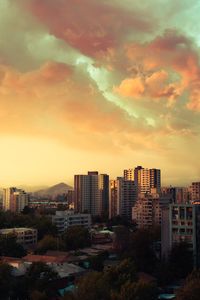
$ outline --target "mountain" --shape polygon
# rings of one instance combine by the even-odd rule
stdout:
[[[31,193],[36,192],[40,190],[46,189],[49,187],[46,185],[34,186],[24,185],[20,185],[16,187],[20,189],[21,189],[27,192],[27,193]]]
[[[60,183],[58,184],[57,184],[48,188],[39,190],[34,192],[33,195],[37,197],[49,197],[54,198],[58,195],[66,194],[68,191],[73,189],[74,188],[64,183]]]

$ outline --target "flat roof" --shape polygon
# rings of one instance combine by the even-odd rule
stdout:
[[[28,262],[36,262],[53,263],[62,263],[66,261],[66,256],[55,256],[39,255],[29,254],[24,257],[23,256],[23,261]]]
[[[4,234],[16,232],[22,232],[30,230],[31,231],[36,230],[38,229],[32,228],[26,228],[20,227],[22,228],[10,228],[0,229],[0,233]]]
[[[175,294],[160,294],[158,298],[159,299],[161,299],[170,300],[168,299],[172,300],[170,299],[175,299]]]

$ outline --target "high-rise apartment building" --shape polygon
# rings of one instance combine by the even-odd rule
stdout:
[[[137,224],[139,229],[140,228],[150,228],[159,225],[161,225],[161,208],[159,194],[140,194],[133,208],[132,209],[132,220],[134,220]]]
[[[126,180],[121,177],[119,177],[115,180],[111,180],[110,182],[109,203],[109,219],[118,215],[122,217],[125,217],[131,220],[132,210],[133,205],[135,204],[136,198],[136,187],[133,180]]]
[[[168,195],[172,198],[172,202],[175,203],[179,204],[184,203],[189,203],[191,199],[191,194],[188,188],[186,187],[173,187],[169,186],[171,187],[165,187],[161,188],[161,194],[164,195]]]
[[[200,182],[193,182],[191,186],[191,193],[192,199],[193,201],[198,200],[200,200]]]
[[[101,209],[103,213],[108,213],[109,211],[109,176],[106,174],[100,174],[98,180],[98,188],[100,193],[101,205]]]
[[[125,169],[124,172],[124,179],[130,181],[134,181],[134,169]]]
[[[141,193],[150,193],[151,188],[150,187],[150,170],[146,168],[141,168],[143,169],[138,170],[138,192]]]
[[[150,190],[155,189],[159,194],[161,190],[161,174],[160,169],[156,169],[154,168],[149,170],[150,174],[150,189],[152,189]]]
[[[86,175],[74,175],[74,189],[75,211],[82,213],[87,212],[94,216],[97,215],[102,215],[102,213],[108,212],[109,194],[109,176],[106,174],[99,174],[95,171],[96,172],[90,172]]]
[[[24,209],[24,207],[28,205],[29,199],[29,195],[24,191],[15,187],[11,187],[9,188],[3,189],[3,209],[5,210],[9,210],[13,212],[19,213],[20,212]]]
[[[119,187],[118,189],[119,181],[117,179],[115,180],[110,180],[109,193],[109,217],[110,219],[118,215],[119,215],[119,200],[118,193]]]
[[[153,190],[159,193],[161,188],[161,173],[159,169],[152,169],[144,168],[140,166],[139,166],[134,169],[134,180],[137,187],[138,194],[139,193],[143,193],[141,194],[150,193],[152,189]]]
[[[141,166],[137,166],[134,170],[134,181],[136,186],[138,187],[139,175],[139,171],[144,168]]]

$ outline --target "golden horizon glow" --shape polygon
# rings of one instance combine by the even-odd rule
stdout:
[[[200,181],[200,164],[199,160],[200,142],[200,68],[199,53],[200,41],[198,20],[200,11],[200,5],[197,0],[176,2],[169,0],[150,0],[144,3],[138,0],[112,1],[85,0],[81,1],[21,0],[17,1],[3,0],[0,4],[0,145],[0,187],[4,185],[49,185],[62,181],[73,184],[73,175],[93,170],[110,174],[112,178],[122,175],[124,168],[133,168],[138,165],[161,168],[164,185],[188,185],[193,181]]]

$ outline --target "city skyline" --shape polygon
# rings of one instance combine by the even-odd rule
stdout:
[[[97,170],[101,173],[108,173],[112,179],[123,175],[123,170],[141,165],[150,168],[154,167],[162,171],[162,185],[185,186],[195,181],[200,181],[200,164],[199,160],[200,144],[200,67],[199,62],[200,32],[199,23],[200,3],[196,0],[176,2],[169,0],[149,0],[142,4],[140,0],[130,1],[109,0],[105,1],[91,0],[58,0],[54,1],[48,0],[1,0],[0,5],[0,131],[0,186],[27,185],[51,185],[61,181],[73,184],[73,174],[83,174],[90,170]]]

